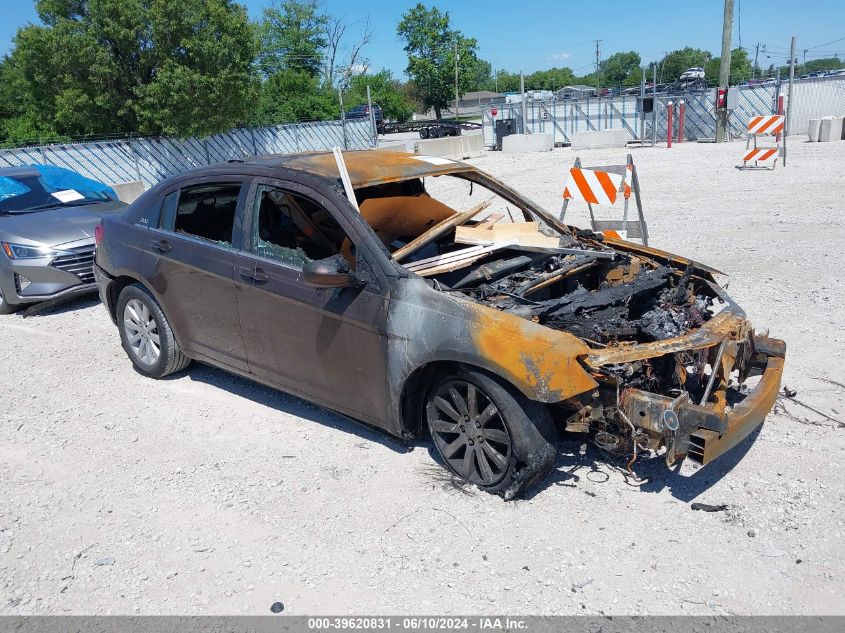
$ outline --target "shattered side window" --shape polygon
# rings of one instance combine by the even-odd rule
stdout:
[[[328,211],[310,199],[272,186],[262,185],[257,189],[254,207],[257,211],[257,219],[253,222],[252,251],[257,255],[300,269],[309,261],[321,259],[341,253],[351,252],[352,246],[346,235]]]

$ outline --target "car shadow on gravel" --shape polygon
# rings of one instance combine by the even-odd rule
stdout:
[[[756,440],[760,431],[759,427],[733,449],[687,476],[681,473],[681,463],[668,468],[662,455],[649,458],[641,456],[632,466],[633,475],[628,472],[627,465],[629,458],[612,455],[581,439],[565,439],[560,444],[555,469],[548,477],[524,495],[523,499],[530,499],[552,486],[563,486],[575,489],[581,488],[587,495],[595,496],[594,484],[606,484],[634,489],[644,493],[656,493],[666,490],[675,498],[683,502],[690,502],[705,492],[730,472],[744,457]],[[592,485],[582,485],[585,479]]]
[[[186,372],[167,377],[162,380],[176,380],[187,377],[191,380],[207,384],[237,396],[291,415],[297,416],[378,444],[396,452],[405,453],[409,449],[402,442],[379,430],[341,414],[322,407],[295,396],[208,365],[193,363]]]
[[[100,300],[98,294],[92,294],[72,298],[53,301],[48,301],[27,307],[18,313],[23,318],[53,316],[93,307],[100,304]]]

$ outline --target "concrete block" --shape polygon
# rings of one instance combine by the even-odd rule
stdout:
[[[810,119],[808,122],[808,134],[809,142],[818,142],[819,138],[820,119]]]
[[[622,129],[611,129],[598,131],[578,132],[571,135],[571,147],[574,149],[617,148],[621,148],[626,146],[628,138],[626,131]]]
[[[424,140],[414,142],[412,147],[407,147],[410,152],[423,155],[450,158],[459,160],[482,155],[485,151],[483,135],[479,133],[471,133],[458,136]]]
[[[144,182],[138,181],[132,181],[130,182],[118,183],[110,185],[115,191],[120,201],[127,203],[131,203],[141,195],[145,190]]]
[[[823,117],[820,121],[819,132],[819,142],[828,142],[841,140],[843,132],[843,117],[838,117],[831,116],[827,117]]]
[[[502,142],[502,151],[506,153],[543,152],[551,151],[554,146],[552,134],[546,133],[537,133],[535,134],[516,134],[505,136]]]

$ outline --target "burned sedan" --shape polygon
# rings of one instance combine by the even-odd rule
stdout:
[[[754,332],[744,313],[715,281],[714,270],[679,256],[566,225],[520,194],[469,165],[445,159],[379,151],[344,152],[342,164],[329,152],[270,156],[206,167],[166,180],[145,193],[121,215],[106,217],[98,229],[95,271],[102,300],[117,325],[123,347],[139,373],[156,378],[184,369],[192,359],[212,364],[329,407],[408,441],[428,431],[446,468],[484,489],[511,498],[545,477],[554,466],[559,432],[583,433],[605,450],[634,458],[645,451],[663,455],[670,465],[687,458],[704,465],[732,447],[762,423],[775,402],[783,369],[785,343]],[[345,189],[339,175],[344,164],[349,176]]]

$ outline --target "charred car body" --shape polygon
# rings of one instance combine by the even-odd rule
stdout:
[[[123,347],[139,371],[155,378],[180,370],[197,358],[343,412],[406,440],[428,430],[447,468],[485,489],[511,497],[545,476],[554,467],[558,429],[584,433],[605,450],[636,456],[638,451],[664,451],[668,465],[687,458],[704,465],[736,444],[762,423],[774,403],[781,382],[785,343],[754,333],[743,312],[716,282],[711,268],[668,253],[564,225],[545,210],[493,178],[461,162],[382,151],[343,153],[360,212],[345,198],[332,153],[271,156],[204,168],[167,180],[144,194],[120,216],[103,219],[95,266],[101,297],[120,331]],[[486,202],[464,211],[455,209],[429,195],[434,182],[447,177],[472,191],[487,191],[518,211],[516,219],[541,224],[546,246],[525,245],[518,240],[471,247],[457,241],[459,227],[475,228],[490,220],[478,217]]]

